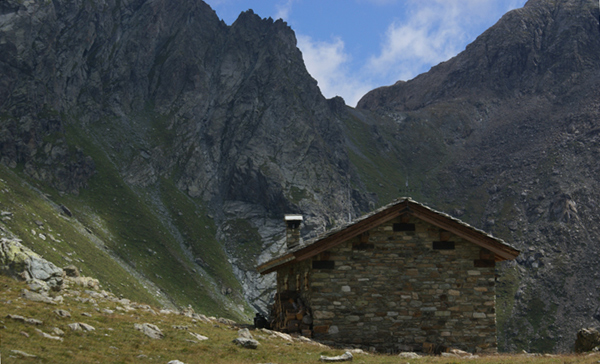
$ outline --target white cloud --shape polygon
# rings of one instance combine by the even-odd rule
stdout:
[[[358,78],[350,73],[348,65],[351,57],[344,51],[344,42],[339,38],[334,38],[331,42],[313,41],[310,37],[298,34],[298,46],[302,51],[305,64],[308,71],[318,82],[319,87],[323,95],[328,98],[336,96],[343,96],[347,105],[354,106],[363,95],[372,88],[372,85]]]
[[[366,65],[366,70],[374,75],[387,78],[392,77],[398,80],[405,80],[410,79],[427,70],[427,68],[446,60],[459,53],[470,38],[473,26],[482,23],[489,22],[486,16],[498,16],[498,11],[493,11],[498,6],[498,2],[490,0],[412,0],[407,2],[409,16],[402,23],[394,22],[388,28],[381,46],[381,52],[377,55],[371,56]],[[516,3],[512,1],[511,6]]]
[[[274,17],[275,20],[280,19],[285,20],[287,21],[291,12],[294,0],[288,0],[285,2],[276,4],[276,7],[277,11]]]

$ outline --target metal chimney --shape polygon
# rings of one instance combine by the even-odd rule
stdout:
[[[286,214],[284,218],[286,225],[286,241],[287,249],[290,250],[297,248],[300,244],[300,226],[303,220],[302,215],[294,214]]]

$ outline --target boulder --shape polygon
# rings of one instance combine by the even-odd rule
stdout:
[[[50,290],[50,286],[44,281],[37,279],[32,279],[27,282],[28,287],[31,291],[36,292],[46,292]]]
[[[51,304],[57,304],[53,299],[48,296],[43,294],[30,291],[24,288],[21,292],[21,297],[31,301],[40,302]]]
[[[247,328],[242,329],[238,330],[238,335],[240,338],[253,339],[255,339],[254,338],[250,332]]]
[[[160,339],[164,338],[164,335],[160,329],[155,325],[147,323],[143,323],[145,324],[134,324],[134,328],[139,331],[143,333],[147,336],[154,339]]]
[[[241,337],[238,338],[233,340],[233,343],[240,346],[244,348],[253,349],[257,349],[259,342],[253,339],[249,339]]]
[[[61,288],[63,281],[63,271],[55,265],[21,244],[19,239],[0,238],[0,269],[9,275],[21,278],[27,281],[33,281],[33,285],[45,286],[39,282],[45,282],[49,288],[57,290]]]
[[[600,345],[600,333],[597,329],[593,328],[581,328],[577,333],[577,338],[575,342],[574,349],[575,353],[582,353],[592,351],[596,347]]]
[[[64,271],[66,276],[69,277],[74,277],[72,278],[80,277],[81,275],[79,270],[76,266],[72,265],[69,265],[65,267],[64,266],[63,271]]]

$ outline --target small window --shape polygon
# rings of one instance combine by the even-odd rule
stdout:
[[[352,245],[352,249],[355,250],[373,250],[374,248],[374,244],[364,243],[360,242],[362,243],[354,244]]]
[[[313,261],[312,264],[312,268],[315,269],[334,269],[335,265],[335,261],[323,260],[319,260],[321,261]]]
[[[451,241],[434,241],[433,244],[433,249],[438,250],[451,250],[455,249],[455,243]]]
[[[415,224],[411,223],[394,223],[393,226],[393,230],[394,232],[411,231],[415,231]]]

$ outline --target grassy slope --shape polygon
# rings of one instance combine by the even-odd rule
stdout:
[[[90,134],[66,128],[70,149],[80,148],[94,159],[97,172],[90,180],[88,188],[82,189],[79,196],[61,195],[54,190],[0,166],[6,191],[0,197],[1,209],[14,212],[14,218],[5,222],[9,229],[22,239],[23,243],[59,266],[73,263],[80,267],[86,274],[100,279],[106,288],[117,294],[125,294],[141,302],[172,304],[183,307],[190,305],[211,314],[245,320],[253,315],[240,293],[241,289],[232,272],[223,248],[215,238],[216,228],[201,204],[180,192],[171,181],[163,179],[154,187],[133,189],[122,180],[116,167]],[[59,204],[67,205],[74,215],[71,219],[59,214]],[[222,286],[232,289],[236,293],[225,298],[219,293]],[[200,257],[206,264],[201,268],[194,264],[193,257]],[[58,243],[47,236],[44,241],[37,234],[49,231]],[[157,203],[165,211],[162,215],[157,212]],[[36,220],[44,222],[43,228],[37,227]],[[124,263],[119,266],[112,257]]]
[[[321,355],[333,356],[342,354],[344,349],[335,349],[297,341],[288,342],[259,331],[251,331],[260,344],[257,350],[242,349],[231,342],[236,338],[238,327],[216,322],[204,323],[183,315],[154,313],[140,308],[128,311],[120,309],[125,304],[101,298],[92,297],[82,289],[74,288],[61,292],[64,301],[57,305],[26,301],[18,294],[26,285],[5,276],[0,276],[0,308],[2,343],[0,351],[2,363],[101,363],[166,362],[177,359],[185,363],[259,363],[274,362],[282,364],[289,363],[316,363]],[[578,364],[594,362],[600,360],[600,353],[590,355],[538,356],[528,355],[511,355],[489,356],[468,360],[448,357],[425,357],[410,359],[410,363],[456,363],[467,362],[477,364],[508,363],[567,363]],[[388,364],[409,361],[392,355],[355,354],[353,362],[368,364]],[[150,323],[158,326],[166,336],[162,340],[150,339],[134,329],[136,323]],[[8,318],[9,313],[43,321],[43,325],[35,326]],[[76,322],[82,322],[92,326],[96,329],[90,332],[72,331],[67,325]],[[44,338],[36,329],[52,335],[55,327],[63,331],[62,341]],[[53,312],[58,309],[67,310],[72,315],[68,318],[60,318]],[[189,331],[206,336],[210,340],[195,342]],[[37,357],[24,358],[12,350],[18,350]]]
[[[90,233],[74,218],[69,218],[60,213],[59,206],[49,201],[54,197],[47,194],[45,199],[41,193],[32,187],[4,165],[0,165],[0,191],[0,207],[3,211],[12,212],[12,217],[3,219],[4,226],[11,232],[21,239],[23,244],[55,264],[61,267],[71,264],[78,266],[83,273],[97,278],[103,282],[105,288],[110,290],[117,294],[125,294],[141,301],[157,304],[159,300],[142,286],[139,281],[117,263],[106,250],[99,247],[90,239]],[[37,222],[43,222],[43,227],[38,226]]]
[[[214,223],[208,216],[202,204],[179,191],[170,180],[162,177],[156,185],[145,188],[132,188],[123,181],[113,160],[128,160],[130,151],[144,148],[142,134],[147,133],[150,138],[166,138],[158,141],[168,151],[171,135],[169,131],[159,132],[165,128],[165,117],[147,110],[127,124],[110,123],[109,133],[104,133],[106,125],[96,124],[84,131],[80,128],[67,128],[68,140],[75,147],[81,148],[94,159],[98,173],[91,179],[89,188],[83,191],[79,197],[70,197],[72,204],[81,206],[82,212],[91,205],[96,209],[108,226],[108,231],[113,239],[110,248],[163,290],[180,306],[191,305],[217,315],[247,319],[253,315],[240,293],[241,289],[233,274],[222,246],[215,238],[216,230]],[[232,288],[238,294],[225,298],[219,293],[222,286]],[[115,142],[132,146],[113,154]],[[198,256],[207,264],[199,268],[192,260]],[[239,312],[241,306],[246,312]]]
[[[399,197],[411,197],[423,203],[435,201],[440,192],[439,180],[435,177],[438,170],[450,161],[440,130],[426,123],[420,122],[418,118],[408,116],[402,121],[395,124],[385,121],[380,121],[381,117],[375,114],[371,114],[365,117],[358,114],[350,114],[344,120],[348,137],[347,151],[353,164],[358,170],[361,179],[365,184],[368,191],[376,193],[379,199],[379,205],[384,205]],[[407,138],[412,138],[409,143]]]

